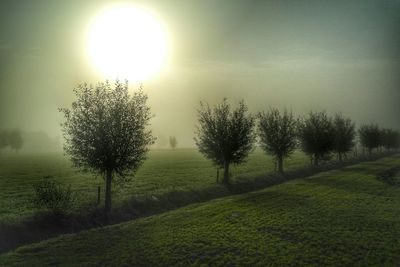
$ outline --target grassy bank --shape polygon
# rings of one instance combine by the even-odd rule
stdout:
[[[33,215],[32,197],[34,192],[32,185],[37,183],[45,176],[50,176],[66,185],[70,184],[77,197],[77,209],[88,206],[96,206],[97,198],[97,186],[101,186],[103,190],[103,179],[89,174],[84,174],[76,171],[67,158],[59,154],[0,155],[0,221],[8,221]],[[126,201],[140,201],[162,197],[170,193],[194,190],[201,190],[215,185],[216,179],[216,169],[194,149],[179,149],[175,150],[154,150],[150,152],[148,159],[132,180],[123,186],[114,185],[113,200],[114,207],[117,208]],[[273,170],[272,159],[264,154],[261,150],[255,150],[245,164],[231,168],[234,176],[243,174],[258,175]],[[295,169],[308,164],[308,158],[303,154],[299,152],[286,162],[288,169]],[[103,191],[100,196],[103,197]]]
[[[303,179],[294,180],[256,192],[232,196],[190,206],[169,212],[116,225],[70,235],[66,235],[39,243],[22,247],[14,251],[0,256],[0,265],[11,266],[25,265],[30,266],[62,265],[66,266],[183,265],[257,265],[261,266],[272,265],[394,265],[398,264],[400,251],[400,220],[400,188],[380,181],[375,175],[400,164],[400,156],[392,156],[373,162],[366,162],[337,170],[325,172]]]

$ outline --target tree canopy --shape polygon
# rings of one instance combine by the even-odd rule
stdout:
[[[229,168],[230,164],[240,164],[245,160],[252,149],[256,137],[254,129],[255,119],[253,115],[249,114],[247,107],[242,100],[236,108],[232,108],[225,98],[220,104],[212,108],[208,104],[200,103],[200,108],[198,111],[198,123],[195,142],[198,147],[200,152],[207,158],[213,161],[214,164],[224,169],[224,183],[229,184]]]
[[[291,112],[290,113],[286,110],[281,114],[278,109],[270,109],[270,111],[259,113],[258,135],[259,133],[261,147],[269,154],[273,155],[276,159],[278,163],[278,170],[283,173],[283,159],[289,156],[293,153],[296,148],[297,144],[297,120],[293,116]]]
[[[315,165],[317,166],[320,160],[328,156],[332,150],[334,145],[335,137],[335,133],[333,124],[331,118],[324,112],[310,112],[306,118],[301,121],[299,128],[299,136],[301,143],[302,150],[308,155],[312,156]]]
[[[146,158],[146,154],[154,140],[150,131],[147,127],[152,116],[147,105],[147,97],[143,92],[141,88],[130,94],[128,90],[128,82],[123,83],[116,81],[113,87],[110,83],[100,83],[95,86],[83,84],[74,89],[76,99],[72,104],[72,109],[61,109],[65,117],[65,121],[62,125],[63,134],[65,139],[64,149],[71,158],[73,165],[85,171],[89,171],[105,175],[106,185],[105,204],[106,216],[111,208],[111,180],[124,181],[129,173],[133,175]]]
[[[381,132],[377,124],[369,124],[367,125],[362,125],[359,129],[359,131],[358,131],[361,144],[366,148],[367,148],[370,154],[372,153],[372,150],[380,146],[381,142]]]
[[[350,118],[346,118],[341,114],[336,114],[333,120],[333,124],[335,135],[333,149],[338,155],[340,161],[342,161],[342,155],[350,151],[354,146],[354,141],[356,133],[355,129],[355,125]]]

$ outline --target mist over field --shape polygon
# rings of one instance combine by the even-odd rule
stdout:
[[[192,147],[196,121],[196,113],[200,100],[214,104],[226,97],[233,103],[243,98],[252,112],[256,112],[273,107],[292,109],[295,115],[303,115],[312,110],[326,110],[331,114],[341,112],[350,117],[359,125],[363,123],[378,123],[382,126],[400,129],[400,75],[400,1],[182,1],[147,1],[138,3],[154,11],[168,32],[171,51],[166,67],[153,78],[142,82],[155,118],[151,121],[151,127],[158,140],[153,147],[167,147],[169,136],[176,136],[180,147]],[[85,36],[90,16],[96,15],[98,1],[0,1],[0,128],[17,128],[27,132],[40,132],[52,139],[62,140],[59,125],[62,120],[61,114],[56,110],[60,107],[68,107],[73,99],[72,89],[80,83],[105,81],[103,77],[93,69],[85,53]],[[130,82],[131,90],[138,88],[140,82]]]
[[[0,266],[332,266],[399,266],[400,240],[400,0],[63,0],[0,0]]]

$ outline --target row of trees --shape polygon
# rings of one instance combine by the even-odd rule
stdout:
[[[21,149],[23,145],[23,141],[21,132],[18,130],[0,130],[0,150],[5,148],[8,147],[17,151]]]
[[[147,97],[140,88],[131,95],[128,90],[128,84],[117,81],[114,86],[108,83],[100,83],[95,86],[83,84],[74,89],[76,99],[72,104],[71,109],[60,109],[65,118],[62,128],[65,141],[64,150],[70,155],[73,165],[84,171],[90,171],[102,175],[105,180],[105,214],[107,219],[111,209],[111,187],[112,181],[124,182],[131,177],[144,161],[150,146],[154,143],[155,139],[148,128],[150,119],[153,117],[147,104]],[[195,140],[200,152],[213,161],[215,165],[224,169],[224,183],[229,184],[229,168],[231,164],[239,164],[243,162],[253,148],[258,136],[262,148],[268,153],[274,156],[278,162],[279,170],[283,172],[283,161],[299,146],[312,157],[315,165],[332,152],[337,152],[340,158],[354,146],[355,128],[353,121],[338,114],[332,119],[324,112],[311,112],[306,118],[296,119],[291,112],[285,111],[281,114],[276,108],[256,116],[248,113],[248,109],[242,100],[234,110],[225,99],[221,104],[211,108],[208,104],[202,103],[198,113],[199,119]],[[375,143],[370,140],[375,138],[374,132],[375,126],[362,126],[360,130],[360,138],[362,143],[371,150],[375,147]],[[385,143],[391,148],[398,148],[398,133],[391,130],[379,131],[379,137],[384,132],[387,137]],[[176,138],[171,137],[170,142],[172,149],[177,145]],[[396,143],[386,141],[390,139],[396,135]]]
[[[265,152],[273,156],[278,164],[278,171],[283,172],[283,160],[290,156],[297,148],[301,148],[312,160],[316,167],[321,160],[328,159],[335,152],[341,162],[344,155],[353,149],[357,132],[355,127],[355,123],[341,114],[337,114],[332,118],[325,112],[310,112],[305,118],[295,118],[292,113],[286,110],[282,113],[277,109],[271,109],[267,112],[262,112],[255,116],[248,113],[248,109],[242,100],[234,110],[225,99],[222,103],[214,107],[202,103],[198,112],[199,120],[195,140],[200,152],[218,167],[224,169],[223,183],[229,184],[229,168],[231,164],[240,164],[245,160],[256,142],[257,136],[261,147]],[[381,146],[387,149],[398,149],[400,144],[399,132],[389,129],[381,129],[375,124],[361,126],[358,131],[361,144],[371,153],[373,149]]]
[[[400,144],[399,132],[392,129],[381,128],[376,124],[371,124],[367,125],[362,125],[359,130],[359,136],[361,144],[367,149],[371,155],[372,150],[377,148],[382,147],[389,151],[399,148]]]

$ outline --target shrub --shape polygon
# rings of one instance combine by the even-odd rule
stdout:
[[[33,201],[34,205],[38,208],[44,208],[50,211],[56,215],[64,215],[69,212],[73,205],[74,200],[70,186],[66,187],[58,182],[53,180],[49,177],[45,177],[39,184],[33,186],[35,191],[35,196]]]
[[[395,186],[399,186],[400,184],[399,177],[400,179],[400,167],[395,167],[387,170],[385,170],[377,174],[376,178],[382,182],[383,182],[389,185]]]

